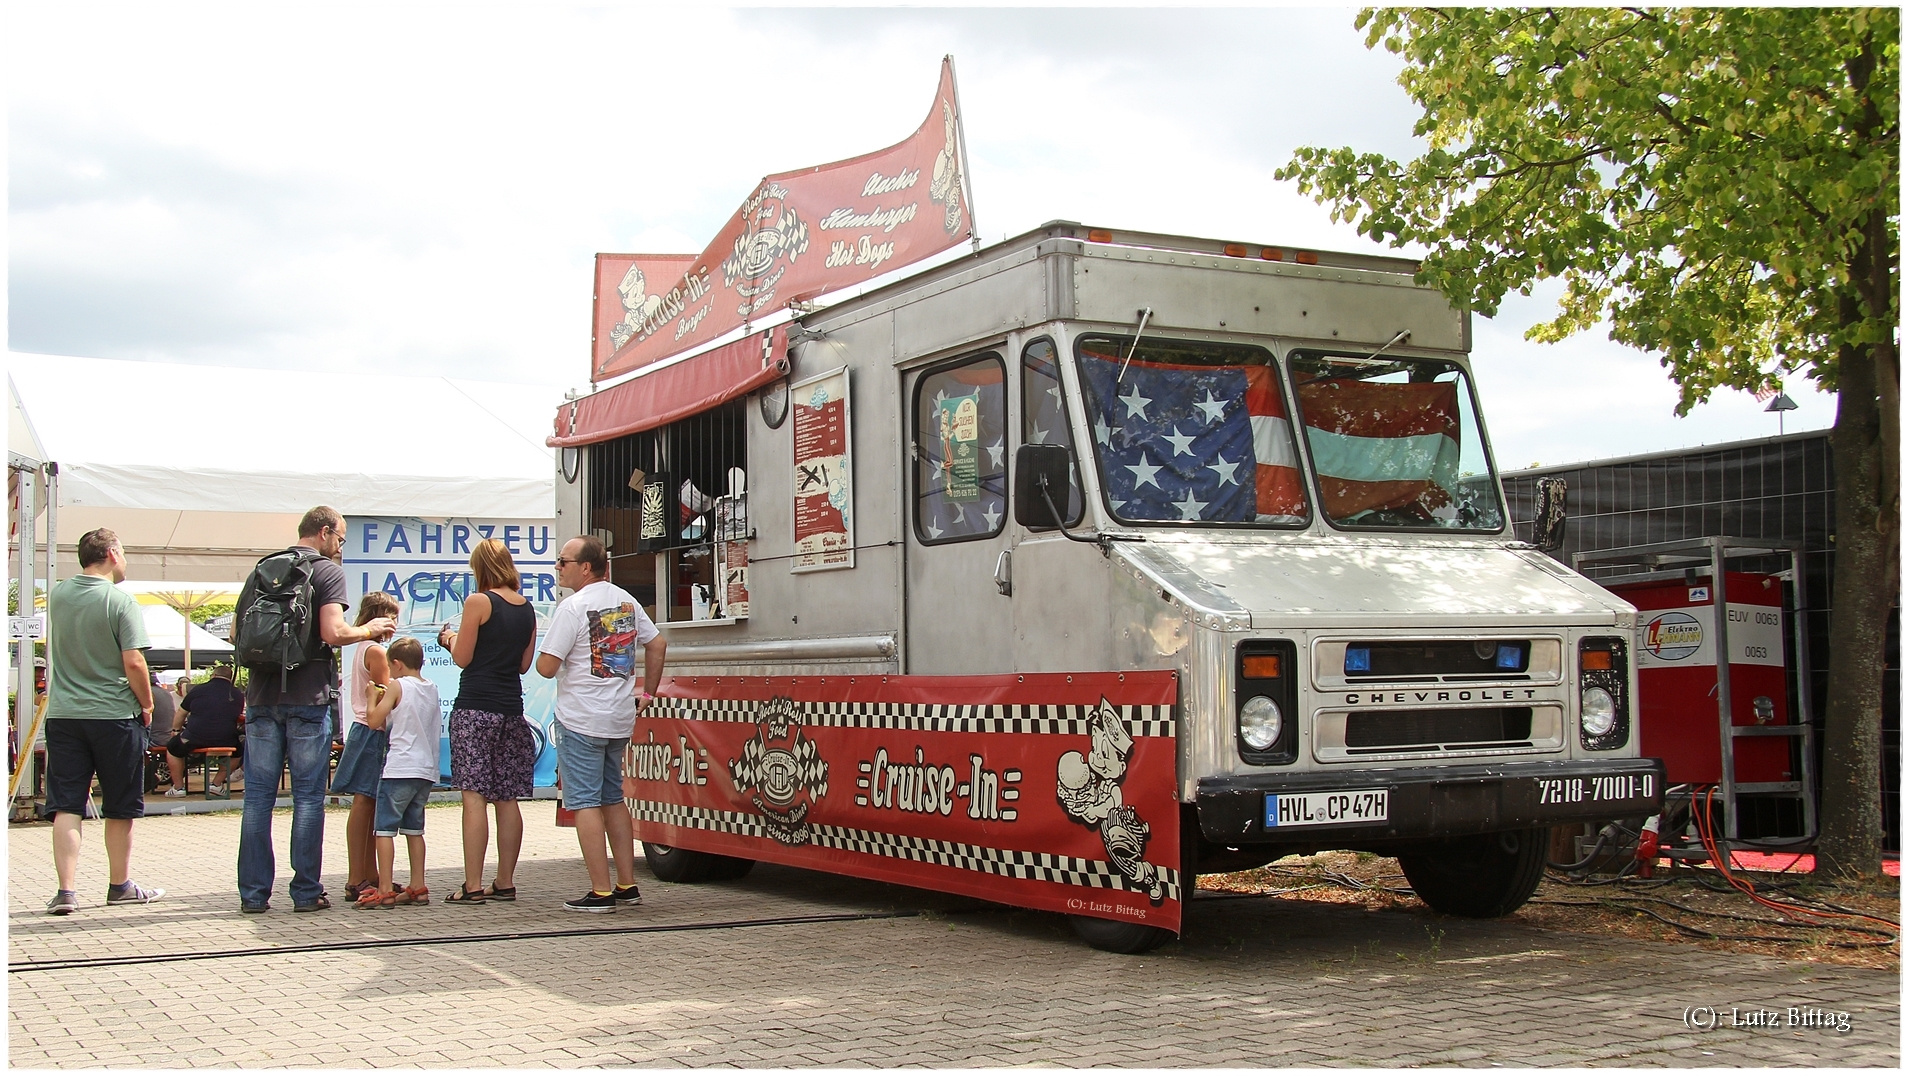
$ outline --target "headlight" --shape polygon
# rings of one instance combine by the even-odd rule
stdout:
[[[1581,695],[1581,721],[1584,732],[1593,737],[1600,737],[1610,732],[1616,723],[1616,708],[1615,701],[1609,692],[1602,687],[1588,686],[1583,689]]]
[[[1266,750],[1278,743],[1282,730],[1282,715],[1277,704],[1268,697],[1260,695],[1249,698],[1239,712],[1239,724],[1241,736],[1247,746],[1256,751]]]

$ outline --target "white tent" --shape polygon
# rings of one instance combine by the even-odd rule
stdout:
[[[186,640],[190,640],[193,668],[202,668],[219,659],[229,658],[233,651],[232,646],[189,621],[171,608],[163,605],[141,605],[149,645],[147,661],[155,667],[181,665]]]
[[[86,530],[107,525],[119,533],[137,579],[241,580],[256,558],[292,543],[299,515],[315,504],[328,504],[349,515],[463,516],[548,519],[554,511],[553,451],[543,444],[562,391],[553,385],[508,384],[383,374],[292,372],[9,353],[10,423],[28,425],[46,460],[58,462],[59,577],[72,573],[72,543]]]

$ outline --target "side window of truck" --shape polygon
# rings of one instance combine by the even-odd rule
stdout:
[[[1070,493],[1065,509],[1067,525],[1074,526],[1080,522],[1083,504],[1079,464],[1054,345],[1050,339],[1041,338],[1027,345],[1022,356],[1022,420],[1021,443],[1059,445],[1067,448],[1072,458]]]
[[[998,354],[986,353],[930,369],[918,380],[913,397],[911,454],[914,460],[914,525],[917,538],[926,545],[988,537],[999,534],[1006,520],[1006,411],[1004,363]]]

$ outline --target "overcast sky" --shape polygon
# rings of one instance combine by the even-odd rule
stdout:
[[[1054,219],[1273,244],[1378,251],[1271,175],[1302,144],[1412,154],[1415,111],[1396,83],[1396,60],[1364,49],[1351,9],[766,10],[689,13],[628,7],[423,5],[60,5],[7,6],[9,348],[13,351],[300,370],[384,370],[536,384],[550,389],[587,386],[591,273],[595,251],[700,252],[761,176],[882,148],[910,134],[928,110],[942,54],[955,55],[978,227],[989,243]],[[1672,416],[1677,393],[1653,357],[1613,345],[1599,332],[1550,346],[1521,339],[1550,306],[1542,295],[1475,322],[1477,380],[1501,465],[1557,464],[1775,434],[1778,422],[1748,395],[1726,392],[1685,420]],[[1834,399],[1795,380],[1788,430],[1830,426]]]

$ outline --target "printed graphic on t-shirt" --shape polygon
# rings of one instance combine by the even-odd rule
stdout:
[[[634,675],[637,628],[636,606],[625,603],[616,607],[587,611],[590,634],[591,673],[594,677],[629,679]]]

